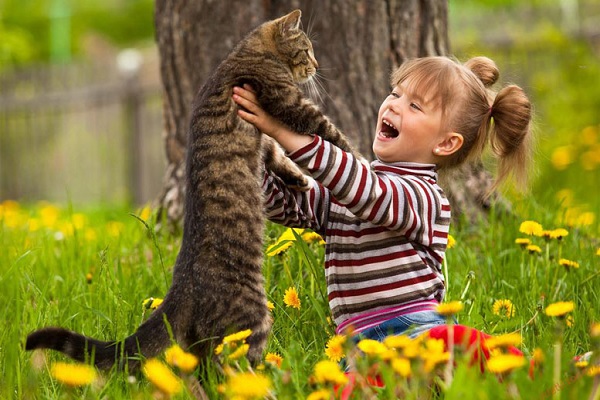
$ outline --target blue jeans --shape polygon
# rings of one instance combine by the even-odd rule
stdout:
[[[414,338],[437,325],[445,324],[447,322],[446,318],[434,311],[420,311],[393,318],[378,325],[367,329],[359,333],[356,338],[358,341],[362,339],[371,339],[381,341],[387,336],[405,334],[412,338]]]

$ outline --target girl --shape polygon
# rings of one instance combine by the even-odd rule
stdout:
[[[379,109],[373,148],[377,160],[366,166],[350,154],[307,132],[294,132],[261,109],[250,87],[234,87],[233,100],[241,106],[238,112],[242,118],[279,142],[293,160],[314,178],[310,191],[300,192],[285,186],[279,178],[266,171],[263,186],[266,197],[266,211],[270,220],[291,227],[311,228],[322,235],[326,242],[325,266],[330,308],[340,334],[351,332],[359,337],[381,340],[387,335],[406,333],[415,336],[445,322],[435,311],[445,292],[442,263],[446,249],[451,207],[439,183],[437,173],[480,158],[487,143],[498,160],[498,173],[494,188],[513,172],[518,184],[524,185],[530,153],[530,135],[531,105],[523,90],[513,85],[502,88],[496,95],[488,89],[498,78],[498,69],[492,60],[482,57],[473,58],[463,65],[447,57],[428,57],[405,62],[391,77],[392,90]]]

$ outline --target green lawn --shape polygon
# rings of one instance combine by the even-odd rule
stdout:
[[[410,398],[422,398],[424,389],[434,380],[448,398],[509,398],[517,392],[522,398],[549,398],[557,391],[565,398],[587,398],[599,377],[587,376],[598,372],[573,363],[571,357],[599,347],[590,334],[591,325],[600,320],[598,312],[600,275],[597,223],[589,224],[592,215],[574,217],[550,197],[534,207],[531,200],[514,202],[517,216],[492,217],[489,221],[474,224],[455,224],[450,231],[457,243],[447,253],[449,277],[448,301],[462,301],[464,308],[456,315],[459,323],[472,326],[494,335],[516,332],[522,337],[521,348],[527,357],[527,364],[520,366],[500,380],[492,373],[481,374],[477,368],[469,368],[460,352],[456,351],[457,366],[450,385],[443,373],[445,362],[426,373],[418,356],[410,362],[411,378],[407,380],[388,362],[373,354],[357,357],[359,370],[364,371],[379,365],[381,375],[389,380],[378,398],[395,398],[400,391]],[[106,340],[124,337],[132,332],[152,310],[143,306],[144,299],[163,297],[169,285],[172,267],[179,247],[179,238],[166,234],[153,234],[148,211],[117,208],[80,210],[47,204],[27,206],[5,201],[0,207],[0,236],[3,246],[0,261],[1,316],[4,328],[0,333],[0,398],[23,398],[40,399],[79,398],[142,399],[160,392],[142,373],[130,375],[120,372],[99,373],[93,384],[72,388],[52,376],[51,369],[55,363],[67,361],[61,354],[23,351],[23,343],[28,332],[43,326],[60,325]],[[318,243],[293,240],[290,247],[276,255],[266,256],[264,266],[269,300],[273,303],[273,331],[267,351],[282,358],[281,367],[268,363],[256,371],[259,377],[266,377],[272,398],[304,398],[319,388],[330,388],[332,383],[319,383],[321,375],[314,373],[315,364],[328,359],[325,353],[326,344],[335,331],[329,317],[322,267],[323,247]],[[240,374],[248,368],[243,358],[230,362],[222,355],[223,362],[232,368],[228,379],[212,370],[202,372],[207,382],[205,389],[212,398],[221,396],[219,391],[231,394],[232,385],[245,385],[253,377]],[[547,239],[518,232],[524,220],[537,221],[548,231],[563,227],[569,233],[561,239]],[[574,302],[574,310],[564,319],[546,316],[547,305],[560,301]],[[492,306],[498,300],[508,300],[513,304],[514,316],[496,315]],[[291,287],[298,293],[299,309],[284,304],[284,294]],[[528,361],[535,354],[544,357],[532,380],[528,375]],[[270,224],[265,245],[273,245],[284,229]],[[540,249],[528,251],[514,241],[525,237]],[[355,398],[363,398],[377,390],[368,387]],[[556,343],[561,343],[560,359],[555,359]],[[189,398],[185,388],[176,398]],[[187,374],[171,368],[188,382]],[[419,351],[426,352],[428,344],[423,344]]]

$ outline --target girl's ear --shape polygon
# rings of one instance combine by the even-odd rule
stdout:
[[[433,153],[437,156],[445,156],[453,154],[461,148],[464,142],[463,136],[459,133],[453,132],[448,132],[444,137],[433,149]]]

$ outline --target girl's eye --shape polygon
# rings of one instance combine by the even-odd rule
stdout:
[[[418,104],[414,103],[410,103],[410,107],[411,107],[419,111],[422,111],[421,107]]]
[[[392,92],[391,91],[390,96],[392,96],[396,98],[400,98],[402,96],[396,92]]]

